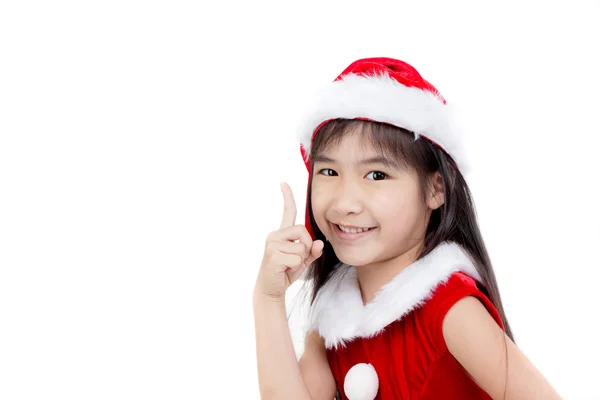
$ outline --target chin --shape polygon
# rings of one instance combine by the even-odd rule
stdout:
[[[335,253],[338,258],[342,263],[358,267],[370,264],[376,261],[375,257],[365,254],[364,250],[357,249],[353,251],[347,249],[338,251],[334,248]]]

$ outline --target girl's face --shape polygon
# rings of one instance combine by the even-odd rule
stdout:
[[[357,134],[346,134],[337,146],[332,147],[313,157],[314,164],[311,201],[313,214],[319,228],[330,242],[338,258],[344,263],[356,266],[360,266],[392,259],[423,243],[426,229],[431,211],[443,202],[443,198],[433,194],[424,200],[416,171],[397,165],[385,158]]]

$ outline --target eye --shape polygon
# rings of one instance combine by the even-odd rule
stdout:
[[[337,172],[332,169],[326,168],[321,170],[320,169],[319,174],[321,174],[327,176],[337,176]]]
[[[368,179],[377,180],[383,180],[387,178],[388,176],[384,172],[378,171],[373,171],[366,175],[368,177],[372,176],[372,178],[368,178]]]

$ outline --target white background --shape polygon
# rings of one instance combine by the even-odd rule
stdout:
[[[68,2],[5,1],[0,9],[0,399],[258,399],[251,296],[267,233],[278,227],[282,205],[278,182],[286,179],[293,187],[299,209],[303,210],[307,176],[293,134],[306,103],[356,58],[379,56],[398,57],[414,65],[464,116],[475,173],[468,177],[478,208],[481,226],[494,263],[507,312],[520,346],[566,399],[600,399],[598,300],[600,221],[598,210],[598,146],[600,5],[598,1],[480,2],[255,2],[138,1]]]

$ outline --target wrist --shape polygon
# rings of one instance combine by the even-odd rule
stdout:
[[[285,305],[285,295],[281,296],[275,296],[267,294],[263,292],[256,287],[253,294],[253,302],[255,306],[258,305],[268,304],[279,305]]]

